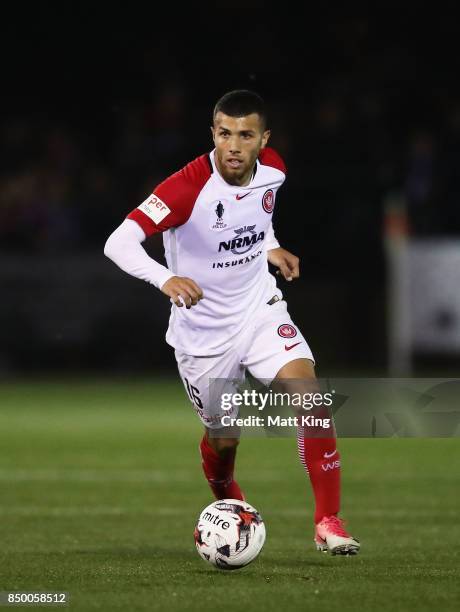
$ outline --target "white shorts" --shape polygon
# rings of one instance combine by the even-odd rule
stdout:
[[[304,358],[314,361],[312,353],[305,339],[291,319],[287,311],[287,305],[283,299],[271,305],[266,305],[254,316],[252,324],[235,338],[233,346],[220,355],[206,356],[192,356],[176,350],[175,354],[179,371],[188,395],[197,414],[205,426],[211,428],[222,428],[220,418],[225,415],[237,416],[237,410],[225,411],[221,408],[220,403],[212,399],[216,397],[214,379],[219,379],[225,386],[220,392],[236,393],[239,384],[244,381],[246,369],[252,376],[265,384],[270,384],[282,367],[292,360]],[[210,393],[210,384],[214,385],[213,393]]]

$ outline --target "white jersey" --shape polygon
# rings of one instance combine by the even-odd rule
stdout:
[[[278,247],[273,231],[272,218],[277,191],[284,181],[286,173],[283,161],[272,148],[261,149],[250,184],[243,187],[230,185],[222,177],[216,168],[213,151],[196,159],[160,184],[149,198],[127,216],[140,225],[147,236],[162,231],[168,269],[175,275],[193,279],[203,290],[204,298],[190,309],[172,307],[166,341],[182,353],[199,356],[215,355],[225,351],[249,322],[261,304],[266,303],[274,296],[283,297],[268,269],[267,250]]]

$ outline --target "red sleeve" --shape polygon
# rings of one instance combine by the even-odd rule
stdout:
[[[259,156],[259,160],[261,164],[270,166],[275,168],[286,174],[287,170],[286,166],[283,160],[279,154],[273,149],[269,147],[264,147],[260,152]]]
[[[158,185],[150,196],[141,204],[128,214],[127,218],[136,221],[144,231],[147,236],[182,225],[189,219],[198,196],[211,175],[211,167],[207,153],[199,157]]]

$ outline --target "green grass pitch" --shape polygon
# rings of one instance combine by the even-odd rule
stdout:
[[[266,520],[267,540],[259,559],[242,571],[219,572],[201,561],[193,545],[193,527],[200,510],[212,500],[201,471],[197,447],[202,430],[178,380],[158,380],[1,383],[0,391],[0,591],[69,591],[70,609],[82,611],[101,610],[286,610],[343,611],[352,610],[457,610],[459,594],[459,439],[409,439],[343,440],[339,443],[343,461],[343,513],[353,534],[362,541],[362,553],[354,558],[334,557],[316,552],[312,543],[312,498],[303,469],[298,461],[295,439],[244,439],[240,447],[236,475],[251,502]]]

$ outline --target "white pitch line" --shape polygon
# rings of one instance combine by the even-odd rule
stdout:
[[[61,470],[49,469],[4,469],[0,471],[0,481],[11,482],[32,481],[67,482],[92,482],[96,483],[111,482],[152,482],[156,483],[169,482],[184,482],[190,480],[194,473],[190,472],[172,470],[168,472],[165,470],[123,470],[65,469]]]
[[[139,508],[133,507],[107,506],[67,506],[62,507],[16,506],[0,506],[0,516],[39,516],[70,517],[83,515],[88,516],[119,516],[134,515],[157,516],[169,516],[184,517],[184,508],[174,507]],[[434,518],[438,513],[438,509],[433,507],[432,511],[417,509],[399,509],[390,508],[386,509],[370,509],[351,511],[347,512],[347,516],[370,518],[386,518],[390,517],[399,519],[408,517],[421,518]],[[311,512],[311,508],[287,508],[280,510],[264,510],[263,516],[268,518],[283,517],[301,518],[306,516],[307,512]],[[455,518],[459,515],[456,509],[443,510],[443,516]]]
[[[142,470],[128,469],[124,470],[90,469],[15,469],[0,469],[0,482],[31,482],[35,481],[58,482],[74,482],[97,483],[119,482],[134,483],[152,483],[187,482],[196,477],[201,477],[201,470],[197,469],[188,471],[180,470]],[[286,474],[280,470],[275,472],[271,470],[263,471],[257,469],[257,475],[246,474],[243,479],[248,482],[280,482],[284,480]]]
[[[189,482],[196,477],[201,477],[202,473],[197,464],[197,469],[191,470],[171,469],[167,470],[143,469],[76,469],[66,468],[62,469],[46,468],[0,468],[0,482],[58,482],[107,483],[166,483],[175,482],[180,483]],[[257,468],[256,472],[242,466],[238,476],[243,482],[268,483],[284,483],[286,479],[286,470],[282,469],[278,470]],[[415,478],[413,472],[405,474],[392,474],[385,479],[380,478],[381,483],[385,481],[391,484],[402,482]],[[290,474],[292,481],[296,479],[301,482],[304,475],[303,470],[299,472],[300,466],[294,466]],[[347,478],[349,483],[354,482],[352,475]]]
[[[180,516],[184,511],[179,508],[133,508],[104,506],[48,507],[25,506],[0,507],[0,516],[53,516],[70,517],[83,515],[86,516],[117,516],[130,515],[167,516],[173,515]]]

